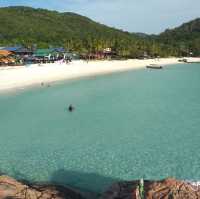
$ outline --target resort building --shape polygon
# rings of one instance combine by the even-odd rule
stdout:
[[[37,49],[33,50],[28,48],[26,48],[20,45],[18,46],[14,46],[0,47],[1,54],[0,55],[1,62],[0,63],[2,65],[22,65],[26,64],[43,63],[54,63],[55,61],[59,61],[68,62],[72,60],[78,59],[80,58],[76,53],[70,52],[66,50],[62,47],[53,48],[41,49]]]
[[[88,55],[83,55],[82,58],[85,59],[90,59],[88,60],[93,59],[101,60],[108,59],[112,59],[115,55],[116,57],[116,53],[114,51],[113,52],[111,48],[105,48],[105,49],[91,53],[87,54]]]
[[[9,51],[18,56],[28,56],[33,54],[33,51],[29,49],[22,46],[10,46],[8,47],[4,47],[3,50],[5,50]]]
[[[12,52],[5,50],[0,50],[0,65],[5,65],[3,66],[8,65],[13,65],[15,62],[15,60],[12,56]]]
[[[34,53],[33,56],[39,60],[40,61],[45,63],[48,62],[52,62],[60,60],[67,61],[71,61],[73,59],[77,59],[80,57],[77,54],[68,52],[63,48],[62,47],[60,48],[41,49],[37,49]]]
[[[44,62],[48,62],[56,60],[56,59],[59,55],[59,53],[53,49],[38,49],[34,52],[33,56],[36,58],[40,61]]]

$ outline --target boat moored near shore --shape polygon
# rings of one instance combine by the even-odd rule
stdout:
[[[160,65],[152,64],[148,65],[145,67],[148,69],[162,69],[164,68]]]

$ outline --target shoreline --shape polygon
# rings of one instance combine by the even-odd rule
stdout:
[[[142,60],[134,59],[122,61],[115,60],[109,61],[92,61],[88,62],[80,60],[81,61],[73,61],[72,63],[66,64],[52,63],[54,64],[43,64],[38,67],[38,64],[34,64],[27,66],[8,67],[4,67],[0,68],[0,92],[11,91],[17,89],[23,89],[27,87],[40,86],[41,83],[48,84],[55,82],[80,78],[113,73],[126,71],[146,68],[147,65],[152,64],[156,64],[164,66],[174,64],[178,64],[178,58],[162,58],[158,59],[154,59]]]

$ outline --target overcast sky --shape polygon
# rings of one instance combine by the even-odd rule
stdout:
[[[0,0],[0,7],[7,6],[20,5],[36,7],[45,8],[53,10],[64,11],[69,11],[84,15],[98,22],[114,27],[128,31],[133,32],[155,33],[159,33],[163,31],[167,28],[172,28],[195,18],[200,17],[200,0]]]

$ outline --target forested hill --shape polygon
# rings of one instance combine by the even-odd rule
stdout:
[[[68,13],[60,13],[55,11],[51,11],[43,9],[36,9],[28,7],[8,7],[4,8],[0,8],[0,46],[21,44],[30,47],[35,44],[39,47],[62,46],[68,49],[82,53],[94,52],[110,46],[119,56],[126,57],[137,57],[141,55],[145,52],[151,55],[169,56],[170,55],[178,55],[183,52],[179,48],[179,44],[173,45],[173,43],[167,39],[168,36],[173,30],[164,33],[157,37],[143,36],[139,34],[130,33],[115,29],[95,22],[86,17],[77,14],[66,12]]]
[[[166,44],[173,46],[177,48],[181,51],[186,54],[190,51],[194,53],[194,55],[200,55],[200,18],[195,19],[187,23],[185,23],[179,27],[172,29],[168,29],[164,32],[159,35],[159,41]]]
[[[125,32],[112,28],[106,26],[95,22],[86,17],[77,14],[66,12],[68,13],[60,13],[55,11],[51,11],[42,9],[35,9],[27,7],[9,7],[5,8],[0,8],[0,44],[20,44],[29,45],[36,44],[41,47],[47,47],[50,45],[63,46],[74,50],[83,51],[89,51],[99,50],[105,47],[117,47],[119,40],[122,45],[126,46],[131,42],[137,40],[132,34]]]

